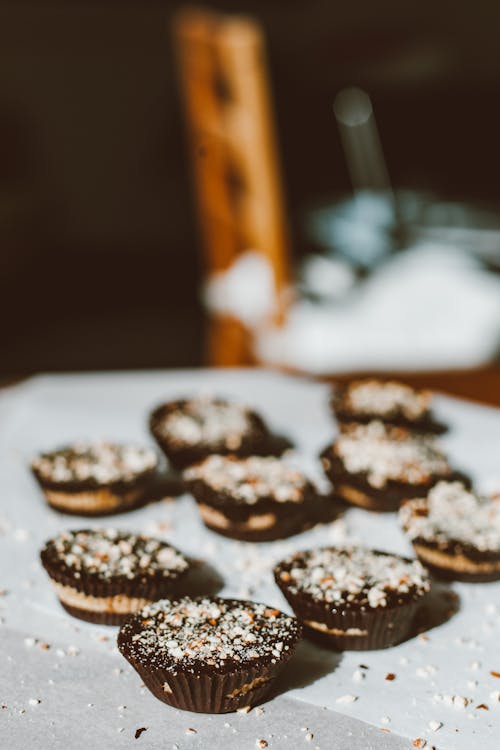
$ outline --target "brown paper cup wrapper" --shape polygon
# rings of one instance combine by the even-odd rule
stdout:
[[[122,595],[151,602],[174,595],[174,588],[182,575],[163,582],[159,581],[153,581],[145,583],[132,580],[123,582],[103,581],[93,577],[83,575],[77,579],[63,569],[56,568],[52,566],[45,566],[51,580],[55,583],[70,587],[81,594],[99,599]],[[122,624],[129,616],[144,606],[144,601],[128,612],[118,612],[87,609],[78,608],[59,599],[62,606],[70,615],[89,622],[112,625]]]
[[[72,515],[94,517],[113,515],[130,510],[140,505],[143,501],[145,490],[141,488],[120,493],[106,489],[96,489],[83,492],[57,491],[44,489],[43,491],[48,505],[55,510],[66,515]]]
[[[414,546],[416,555],[420,561],[430,572],[434,577],[447,581],[457,581],[474,583],[475,582],[492,582],[500,579],[500,570],[492,570],[490,573],[480,569],[477,572],[456,570],[451,567],[447,567],[444,565],[437,565],[425,558],[427,557],[421,554],[418,548],[421,541]],[[450,555],[454,554],[451,551]]]
[[[330,605],[325,605],[294,596],[288,591],[280,586],[297,617],[303,623],[305,636],[321,645],[340,651],[347,650],[372,650],[381,649],[396,645],[410,636],[415,616],[424,597],[417,601],[413,601],[389,608],[380,607],[363,610],[346,609],[339,613],[333,613]],[[326,627],[325,631],[310,627],[307,622],[319,623]],[[351,629],[359,632],[355,634],[332,633],[327,631],[336,630],[344,632]]]
[[[61,600],[59,601],[64,610],[74,617],[91,623],[113,626],[117,626],[121,625],[127,620],[131,613],[122,614],[111,612],[93,611],[85,609],[86,610],[69,605]]]
[[[300,532],[305,528],[306,524],[303,511],[295,515],[291,515],[287,518],[279,517],[276,522],[272,527],[260,529],[245,528],[244,523],[241,522],[237,523],[228,519],[228,527],[222,527],[214,525],[204,521],[205,526],[212,531],[223,536],[243,541],[254,542],[264,542],[287,538]]]
[[[153,670],[139,663],[129,660],[140,676],[144,683],[155,697],[173,707],[184,710],[202,713],[228,713],[249,705],[256,705],[266,700],[272,695],[275,677],[285,662],[284,661],[268,670],[262,664],[255,668],[244,668],[238,671],[225,674],[211,673],[194,674],[180,671],[174,674],[170,671],[161,669]],[[254,688],[246,689],[254,683]]]

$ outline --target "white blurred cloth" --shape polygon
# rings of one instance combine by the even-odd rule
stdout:
[[[236,318],[252,329],[258,329],[271,319],[276,307],[276,296],[273,272],[270,264],[262,254],[252,250],[248,250],[239,256],[227,271],[214,273],[203,286],[202,295],[205,306],[212,312],[219,314],[227,314]]]
[[[247,252],[223,277],[211,282],[206,298],[212,308],[229,312],[239,318],[255,331],[256,356],[264,363],[279,365],[317,374],[369,370],[417,371],[473,367],[488,363],[498,351],[500,340],[500,279],[487,271],[467,252],[444,245],[423,243],[392,258],[381,266],[366,282],[342,297],[341,301],[319,303],[300,298],[292,304],[284,328],[273,328],[268,323],[273,306],[272,271],[261,254]],[[321,292],[324,296],[327,259],[321,257],[317,275],[321,280]],[[314,278],[314,270],[309,259],[309,275]]]

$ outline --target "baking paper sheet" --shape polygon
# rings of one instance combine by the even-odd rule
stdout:
[[[340,519],[284,541],[257,545],[226,540],[202,527],[192,497],[161,501],[122,516],[93,520],[60,515],[47,508],[26,466],[34,453],[80,438],[91,437],[150,442],[146,417],[153,406],[165,399],[201,392],[233,397],[258,408],[274,429],[291,436],[298,449],[288,459],[304,467],[321,485],[323,481],[316,455],[337,431],[327,409],[327,386],[263,371],[200,370],[35,378],[0,394],[0,475],[3,479],[0,512],[0,647],[2,654],[0,747],[133,747],[202,748],[218,743],[225,748],[252,748],[262,738],[272,747],[409,748],[418,737],[441,749],[468,750],[481,744],[482,750],[499,748],[500,679],[491,673],[500,673],[500,584],[457,584],[436,589],[432,616],[435,626],[422,635],[387,651],[335,654],[304,643],[282,679],[280,695],[265,706],[265,712],[212,717],[180,712],[162,705],[148,693],[114,646],[116,630],[75,621],[63,612],[38,561],[38,552],[45,539],[65,528],[108,525],[161,535],[192,556],[205,559],[222,582],[222,595],[245,595],[288,609],[270,574],[273,563],[294,549],[353,540],[393,552],[412,553],[392,514],[377,515],[352,508]],[[456,465],[473,475],[482,490],[500,489],[500,411],[440,396],[437,401],[438,416],[453,426],[442,440]],[[449,617],[455,595],[458,599],[458,612]],[[135,740],[136,728],[148,728]]]

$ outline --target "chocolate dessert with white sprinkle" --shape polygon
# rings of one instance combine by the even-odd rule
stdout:
[[[322,644],[338,650],[359,650],[384,648],[395,644],[408,637],[418,608],[430,587],[428,574],[420,562],[387,553],[361,548],[344,548],[326,547],[295,553],[278,564],[274,571],[276,581],[298,618],[303,624],[307,635]]]
[[[396,511],[403,500],[420,495],[442,479],[456,479],[460,475],[452,469],[446,457],[433,438],[412,433],[406,429],[389,426],[379,421],[373,421],[365,425],[348,425],[335,440],[320,456],[323,467],[337,494],[347,502],[370,510],[383,511]]]
[[[41,561],[51,580],[61,604],[73,616],[91,622],[114,625],[120,624],[131,614],[157,599],[180,594],[177,583],[189,568],[189,563],[179,551],[167,543],[153,538],[110,529],[65,531],[47,542],[41,552]]]
[[[100,441],[91,443],[79,442],[55,451],[41,454],[32,461],[31,468],[50,506],[64,513],[92,516],[116,513],[132,508],[142,500],[153,476],[157,468],[158,460],[155,450],[145,447]]]
[[[420,560],[434,572],[442,577],[472,582],[500,580],[500,496],[486,497],[469,490],[460,482],[441,482],[430,490],[426,497],[412,499],[403,504],[400,510],[400,521]]]
[[[154,410],[150,418],[150,431],[174,468],[181,469],[198,462],[212,454],[232,454],[240,457],[252,455],[280,455],[289,445],[288,441],[272,434],[261,417],[249,408],[220,399],[202,398],[192,398],[165,403]]]
[[[276,675],[290,658],[301,635],[301,627],[296,618],[267,605],[246,601],[217,598],[183,599],[176,601],[163,600],[146,607],[126,622],[118,634],[118,648],[136,670],[145,684],[158,699],[176,708],[206,713],[224,713],[261,702],[271,696]]]
[[[238,458],[231,456],[212,455],[184,472],[185,481],[196,500],[202,519],[208,528],[226,536],[249,541],[267,541],[286,537],[301,530],[313,514],[313,505],[318,493],[304,474],[278,458],[253,456],[246,458]]]
[[[367,423],[373,420],[379,420],[387,424],[429,434],[438,434],[446,431],[447,427],[436,419],[432,411],[432,393],[427,390],[416,389],[398,381],[371,378],[352,381],[348,383],[338,383],[333,387],[330,405],[339,423]]]

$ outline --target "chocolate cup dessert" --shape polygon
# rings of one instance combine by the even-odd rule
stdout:
[[[50,506],[61,512],[78,515],[95,516],[117,513],[133,508],[143,500],[157,469],[158,459],[156,453],[150,448],[105,442],[85,443],[81,442],[47,453],[41,454],[32,461],[31,469]]]
[[[379,420],[387,424],[429,434],[440,434],[446,431],[447,427],[436,419],[431,409],[432,393],[426,390],[415,389],[398,381],[371,378],[336,384],[333,389],[330,402],[331,408],[339,423],[360,423],[365,424],[373,420]]]
[[[118,648],[138,673],[143,682],[158,699],[178,709],[206,713],[227,713],[249,705],[255,705],[269,698],[273,691],[275,677],[290,658],[301,635],[301,626],[295,618],[266,605],[247,601],[217,598],[185,598],[178,601],[159,601],[147,607],[126,622],[118,633]]]
[[[339,650],[363,650],[380,649],[395,645],[410,636],[416,613],[430,587],[427,573],[419,562],[382,552],[360,548],[345,548],[326,547],[295,553],[278,564],[274,570],[276,582],[298,618],[303,623],[305,636],[323,646]]]
[[[173,467],[181,470],[200,461],[214,453],[222,455],[232,454],[241,457],[253,455],[280,455],[291,445],[287,440],[271,433],[261,417],[253,411],[238,404],[228,402],[222,399],[194,398],[168,402],[156,408],[150,416],[150,431]]]
[[[304,529],[309,519],[309,514],[313,518],[316,506],[317,491],[302,473],[288,465],[279,458],[254,456],[246,458],[213,455],[183,472],[186,485],[196,500],[201,517],[208,528],[222,535],[246,541],[260,542],[287,537]]]
[[[160,598],[178,595],[177,583],[189,568],[189,563],[179,551],[165,542],[148,537],[136,535],[111,529],[64,531],[47,542],[41,552],[41,561],[51,580],[61,604],[72,615],[89,622],[113,625],[121,624],[129,616],[148,604]]]
[[[336,494],[349,503],[370,510],[387,512],[397,510],[403,500],[421,495],[441,479],[466,478],[452,470],[445,455],[437,446],[432,438],[413,434],[407,430],[385,425],[378,420],[366,424],[347,425],[334,442],[319,455],[324,470],[334,487]]]
[[[402,505],[399,516],[402,527],[410,539],[418,557],[435,575],[446,579],[470,582],[486,582],[500,579],[500,497],[484,497],[469,490],[461,482],[440,482],[431,489],[426,497],[409,500]]]

